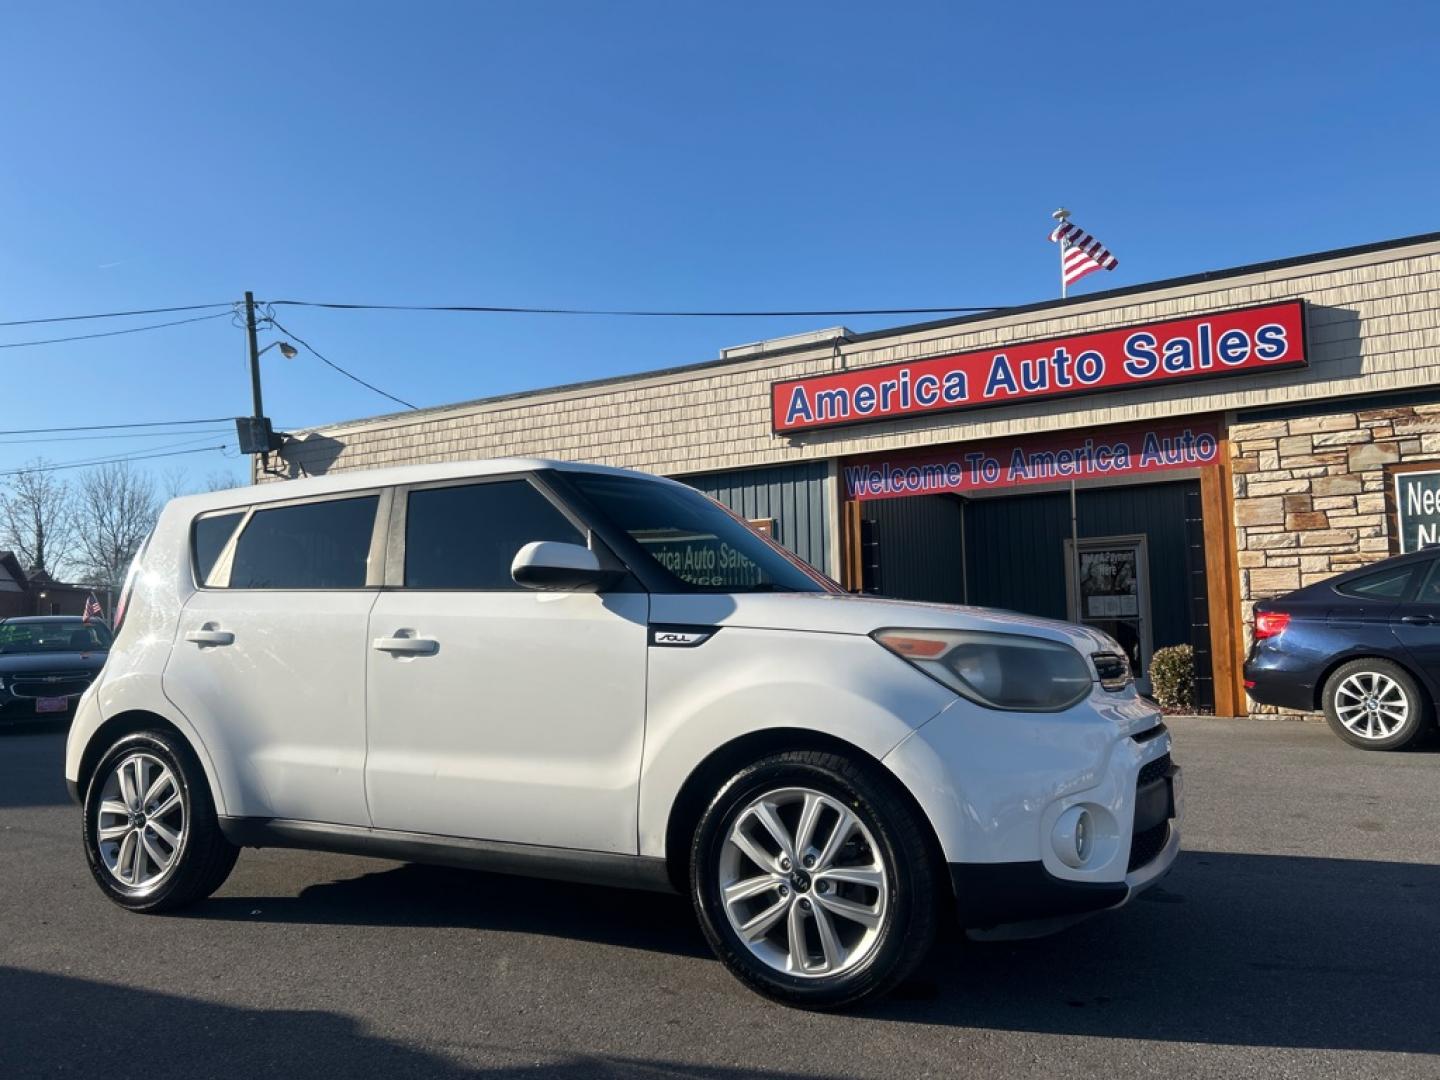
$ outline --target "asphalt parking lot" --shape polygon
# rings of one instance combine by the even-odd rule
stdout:
[[[855,1015],[810,1015],[772,1005],[747,992],[711,959],[682,899],[299,852],[247,851],[221,893],[184,916],[136,917],[107,903],[91,881],[80,849],[78,811],[67,801],[61,776],[63,732],[41,729],[0,731],[0,1077],[428,1076],[441,1078],[643,1076],[1307,1077],[1440,1077],[1440,751],[1385,756],[1348,750],[1316,723],[1179,720],[1172,723],[1187,782],[1186,849],[1170,878],[1141,901],[1052,938],[1018,944],[946,944],[904,993]]]

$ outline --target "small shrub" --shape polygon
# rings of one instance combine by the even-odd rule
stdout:
[[[1164,647],[1156,651],[1151,658],[1150,675],[1154,700],[1165,712],[1174,713],[1190,711],[1194,709],[1195,669],[1194,649],[1189,644]]]

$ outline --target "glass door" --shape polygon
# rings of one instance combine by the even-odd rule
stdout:
[[[1069,539],[1064,542],[1070,616],[1072,620],[1095,628],[1115,638],[1129,656],[1132,670],[1145,689],[1151,650],[1148,572],[1145,536],[1081,538],[1076,552]]]

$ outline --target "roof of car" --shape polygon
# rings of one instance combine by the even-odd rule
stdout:
[[[606,466],[531,457],[510,457],[478,460],[474,459],[416,465],[394,466],[370,470],[346,470],[321,476],[288,480],[181,497],[170,504],[189,514],[315,496],[434,481],[544,470],[593,473],[638,477],[663,483],[676,483],[651,474]]]

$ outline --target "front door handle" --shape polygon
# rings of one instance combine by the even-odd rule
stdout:
[[[208,626],[204,628],[189,631],[184,635],[187,641],[203,646],[223,646],[232,644],[234,640],[234,633],[217,629]]]
[[[1407,615],[1401,617],[1401,622],[1412,625],[1433,625],[1435,621],[1434,617],[1429,615]]]
[[[418,637],[381,637],[373,640],[373,649],[394,654],[425,655],[433,655],[438,651],[439,643],[433,639]]]

